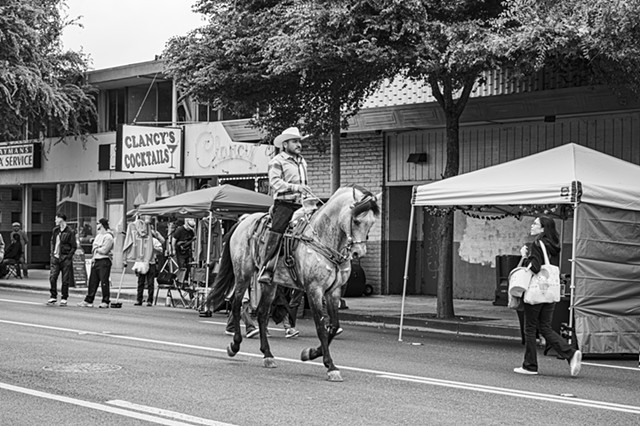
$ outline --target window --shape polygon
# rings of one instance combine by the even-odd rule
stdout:
[[[116,131],[119,124],[124,124],[126,119],[125,110],[125,88],[120,89],[107,90],[107,131]]]
[[[30,241],[31,247],[40,247],[43,245],[42,242],[43,239],[42,234],[38,234],[34,233],[35,234],[31,234],[31,239]]]
[[[36,188],[32,189],[32,201],[42,201],[42,191],[39,189],[34,189]]]
[[[34,224],[41,224],[43,223],[42,214],[41,212],[32,212],[31,215],[31,223]]]
[[[22,216],[20,212],[11,212],[11,222],[22,222]]]
[[[124,199],[124,182],[107,182],[106,189],[106,200],[110,201],[111,200],[120,200]]]
[[[21,201],[22,197],[22,192],[20,188],[12,188],[11,191],[11,201]]]

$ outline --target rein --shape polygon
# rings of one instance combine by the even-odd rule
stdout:
[[[364,193],[365,197],[361,200],[354,203],[351,207],[352,212],[349,224],[349,231],[345,245],[337,250],[321,242],[318,238],[319,234],[310,223],[312,217],[320,212],[325,203],[316,211],[309,213],[305,212],[304,217],[298,219],[298,223],[294,226],[291,232],[286,234],[284,249],[284,262],[295,282],[298,282],[298,275],[295,265],[295,260],[293,254],[294,249],[297,242],[301,242],[309,246],[328,260],[337,267],[338,267],[351,259],[349,252],[353,246],[366,243],[366,240],[355,240],[353,237],[353,225],[354,217],[363,212],[372,208],[372,204],[375,200],[371,193],[363,188],[357,187],[353,187],[353,194],[354,200],[357,200],[355,190],[357,189]],[[304,232],[308,227],[315,238],[304,235]]]

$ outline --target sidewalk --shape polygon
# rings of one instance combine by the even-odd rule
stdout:
[[[403,326],[403,331],[412,330],[483,336],[495,338],[520,340],[519,323],[515,312],[505,306],[494,306],[491,301],[454,299],[454,308],[457,318],[449,320],[435,319],[437,298],[431,296],[407,296],[405,300]],[[345,298],[347,309],[340,310],[340,323],[395,329],[399,328],[402,303],[402,297],[398,295],[377,296]],[[43,293],[43,304],[48,297],[49,284],[48,279],[49,271],[41,269],[29,270],[29,278],[19,279],[0,279],[0,288],[15,288]],[[133,304],[136,298],[137,278],[133,273],[124,273],[120,298],[124,305]],[[112,272],[111,300],[115,301],[122,273]],[[87,291],[86,286],[69,288],[70,296],[77,301],[70,302],[74,305]],[[166,290],[162,289],[158,298],[158,305],[165,305]],[[61,286],[58,281],[58,291]]]

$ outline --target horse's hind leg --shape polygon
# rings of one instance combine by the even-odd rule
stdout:
[[[240,323],[240,312],[242,301],[242,295],[235,291],[232,302],[231,315],[232,320],[231,322],[234,329],[234,333],[232,342],[228,345],[227,350],[228,356],[233,357],[239,352],[242,339]]]
[[[267,330],[271,306],[275,297],[277,287],[275,284],[267,285],[261,285],[261,295],[257,310],[257,315],[260,333],[260,349],[264,356],[264,367],[269,368],[273,368],[277,367],[273,355],[270,350],[270,346],[268,341]]]

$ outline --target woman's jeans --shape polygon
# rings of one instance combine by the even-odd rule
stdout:
[[[525,340],[525,354],[523,368],[530,371],[538,371],[536,337],[536,329],[545,338],[547,345],[550,345],[562,359],[570,360],[576,350],[572,347],[557,333],[551,328],[552,319],[555,307],[555,303],[550,303],[531,305],[524,302]]]

